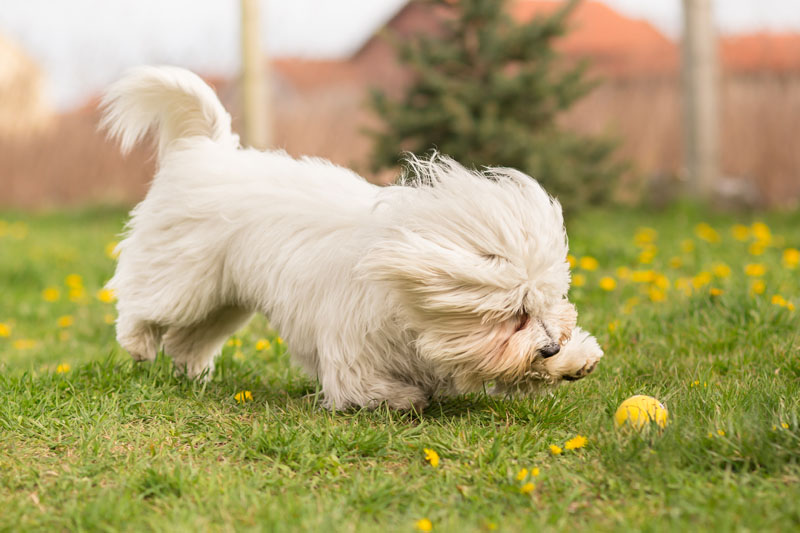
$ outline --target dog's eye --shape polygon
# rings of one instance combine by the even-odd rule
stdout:
[[[507,261],[507,259],[499,255],[488,253],[484,254],[482,254],[482,258],[488,261],[496,262]]]

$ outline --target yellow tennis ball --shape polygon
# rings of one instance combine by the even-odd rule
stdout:
[[[615,426],[619,427],[626,425],[638,430],[651,422],[655,422],[660,428],[664,428],[667,424],[668,418],[668,412],[664,405],[654,398],[649,396],[641,395],[634,395],[621,403],[614,416]]]

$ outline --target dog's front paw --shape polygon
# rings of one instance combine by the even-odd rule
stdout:
[[[569,381],[574,381],[582,378],[593,372],[602,356],[603,352],[595,338],[577,326],[573,331],[571,339],[565,344],[558,355],[547,360],[546,367],[549,373],[554,377]]]
[[[587,362],[585,366],[576,372],[572,374],[567,374],[562,376],[562,379],[569,381],[575,381],[584,377],[593,372],[597,365],[597,360],[591,363]]]

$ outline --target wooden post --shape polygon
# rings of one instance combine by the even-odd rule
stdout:
[[[270,110],[271,98],[269,83],[269,68],[268,59],[261,49],[259,0],[241,0],[241,39],[242,67],[242,109],[244,125],[244,143],[258,149],[267,149],[272,143],[271,132],[271,115]]]
[[[684,139],[685,161],[692,192],[705,199],[710,199],[718,173],[719,141],[719,123],[717,49],[716,34],[714,28],[712,8],[712,0],[683,0],[684,26],[682,49],[682,63],[684,114]]]

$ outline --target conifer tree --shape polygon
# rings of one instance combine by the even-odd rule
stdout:
[[[402,164],[404,151],[422,155],[435,149],[469,167],[504,166],[516,168],[534,177],[568,209],[602,202],[608,198],[621,167],[610,159],[615,144],[607,139],[580,135],[561,127],[557,120],[559,115],[592,89],[595,83],[587,79],[585,64],[568,63],[554,50],[554,41],[565,33],[567,17],[578,1],[570,1],[549,16],[536,18],[522,25],[509,17],[506,1],[498,0],[424,0],[426,4],[451,10],[452,16],[443,21],[443,32],[438,35],[418,35],[397,44],[399,61],[413,73],[413,82],[397,100],[380,91],[372,91],[371,106],[383,122],[383,128],[369,132],[375,141],[372,157],[373,171]]]

